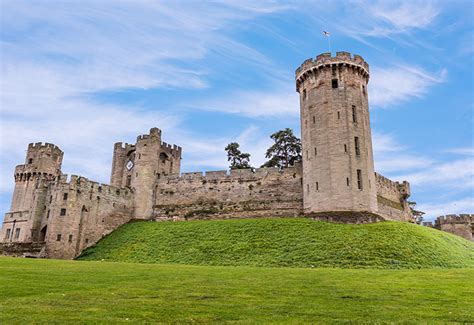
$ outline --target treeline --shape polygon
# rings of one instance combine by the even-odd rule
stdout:
[[[270,136],[274,143],[267,149],[265,157],[268,159],[261,167],[272,167],[285,168],[293,165],[297,162],[301,161],[302,157],[301,154],[302,150],[301,145],[301,140],[294,135],[292,129],[288,128],[275,132]],[[248,153],[241,152],[239,143],[233,142],[228,144],[225,148],[230,165],[230,169],[242,169],[253,168],[250,164],[250,154]]]

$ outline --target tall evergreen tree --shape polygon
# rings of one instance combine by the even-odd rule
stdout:
[[[240,146],[237,142],[232,142],[225,147],[225,151],[227,152],[228,161],[230,162],[230,169],[241,169],[252,168],[249,164],[250,154],[248,153],[242,153],[239,148]]]
[[[266,158],[270,159],[261,167],[277,167],[282,168],[292,166],[297,162],[302,160],[301,154],[302,150],[301,145],[301,140],[294,135],[292,129],[287,128],[276,132],[270,136],[275,143],[267,150],[266,154]]]

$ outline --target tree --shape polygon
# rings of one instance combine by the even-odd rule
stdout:
[[[417,203],[412,201],[408,201],[409,206],[413,216],[414,216],[415,222],[415,223],[420,224],[421,224],[423,220],[423,216],[425,213],[421,211],[415,209]]]
[[[271,158],[261,167],[277,167],[282,168],[292,166],[297,162],[301,161],[302,158],[301,153],[302,150],[301,145],[301,140],[294,135],[292,129],[286,127],[286,129],[278,131],[272,134],[271,138],[275,143],[267,150],[266,154],[266,158]]]
[[[241,169],[252,168],[249,164],[250,153],[242,153],[239,148],[241,146],[237,143],[235,142],[231,142],[233,143],[229,143],[225,148],[226,153],[227,152],[228,161],[230,162],[230,169]]]

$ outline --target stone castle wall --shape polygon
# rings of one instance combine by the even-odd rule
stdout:
[[[385,220],[413,222],[413,216],[409,205],[407,199],[410,194],[410,190],[409,183],[405,181],[402,183],[393,181],[377,173],[375,173],[376,184],[377,190],[378,212]]]
[[[448,232],[462,237],[468,240],[474,241],[474,214],[462,214],[458,215],[451,215],[441,216],[437,218],[435,222],[434,227],[440,230]]]
[[[83,177],[73,175],[68,182],[67,175],[63,175],[58,181],[50,185],[47,202],[45,206],[45,216],[41,224],[40,231],[45,235],[43,240],[47,243],[45,255],[57,258],[72,258],[76,256],[85,248],[95,243],[104,236],[130,220],[133,216],[133,194],[128,188],[119,188],[91,181]]]
[[[281,170],[274,168],[265,168],[224,171],[218,171],[206,172],[204,176],[201,172],[167,176],[156,183],[156,196],[154,208],[154,217],[158,220],[179,220],[229,218],[270,217],[282,216],[289,217],[302,215],[302,194],[301,165],[298,166]]]

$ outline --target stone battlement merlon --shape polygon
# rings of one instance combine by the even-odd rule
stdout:
[[[173,155],[180,157],[181,155],[182,149],[180,146],[174,145],[169,144],[165,142],[162,142],[161,145],[161,149],[170,153]]]
[[[128,188],[121,188],[108,184],[98,182],[90,180],[85,177],[77,175],[70,175],[69,178],[67,174],[63,174],[58,180],[58,184],[69,187],[71,189],[77,189],[77,187],[87,187],[95,193],[114,194],[123,196],[127,197],[133,192]]]
[[[114,150],[122,149],[122,150],[126,151],[130,149],[134,149],[135,147],[135,145],[121,142],[116,142],[114,145]]]
[[[282,169],[274,168],[265,168],[225,170],[214,171],[198,172],[189,172],[178,174],[171,174],[163,177],[160,181],[165,182],[171,181],[198,180],[202,181],[223,179],[228,180],[236,180],[246,178],[258,178],[270,175],[293,175],[300,174],[301,170],[300,166],[295,166]]]
[[[301,66],[296,70],[295,75],[296,82],[297,86],[297,90],[302,81],[306,79],[309,74],[313,74],[322,68],[326,67],[344,65],[352,66],[354,68],[360,71],[368,81],[369,75],[369,66],[367,62],[359,55],[355,54],[353,56],[348,52],[337,52],[335,57],[331,56],[331,53],[324,53],[320,54],[314,59],[309,59],[305,60]]]
[[[439,216],[435,221],[435,225],[438,225],[452,223],[463,223],[461,224],[468,223],[473,223],[474,221],[474,214],[461,214],[457,215],[453,214],[454,215]]]
[[[161,129],[154,127],[155,128],[151,128],[149,134],[146,134],[137,136],[137,142],[144,140],[146,140],[152,138],[161,138],[161,133],[162,133]]]
[[[59,151],[60,154],[63,154],[63,151],[57,146],[51,143],[48,143],[39,142],[35,143],[29,143],[28,147],[28,151],[33,149],[36,150],[50,148],[52,152],[53,151]]]
[[[385,184],[388,187],[393,188],[393,189],[404,193],[410,195],[410,186],[408,182],[404,181],[400,183],[399,181],[393,181],[386,177],[376,172],[375,173],[376,182]]]

